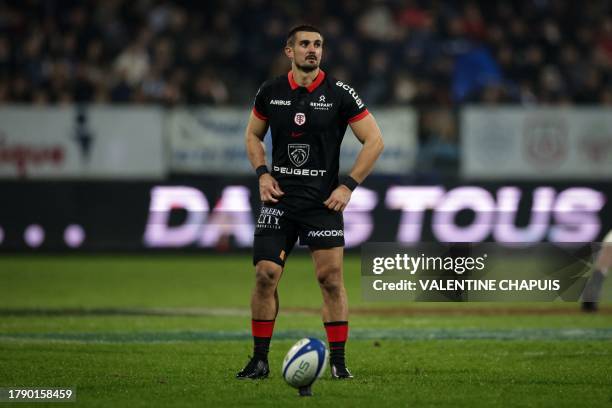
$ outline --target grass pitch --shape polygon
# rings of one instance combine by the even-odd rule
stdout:
[[[234,374],[244,365],[251,350],[248,305],[253,276],[249,256],[179,256],[3,257],[0,261],[0,387],[77,387],[77,406],[95,407],[310,406],[499,406],[610,407],[612,403],[612,310],[606,305],[600,314],[578,314],[577,304],[367,304],[360,299],[359,258],[346,257],[345,274],[351,306],[351,337],[347,347],[347,359],[356,379],[345,382],[331,381],[328,373],[313,386],[314,398],[300,398],[280,377],[281,361],[289,347],[303,335],[326,338],[317,311],[321,299],[308,256],[296,255],[289,262],[280,287],[281,307],[270,354],[271,378],[264,381],[235,381]],[[610,282],[606,283],[606,293],[610,294]]]

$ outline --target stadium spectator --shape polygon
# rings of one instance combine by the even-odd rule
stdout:
[[[596,104],[612,106],[612,0],[585,2],[518,0],[511,2],[420,0],[365,2],[346,0],[338,2],[315,1],[308,4],[310,22],[321,25],[328,36],[329,73],[348,82],[360,84],[365,100],[372,105],[396,104],[413,106],[427,117],[432,109],[451,112],[462,103],[503,104],[589,105]],[[151,103],[169,106],[180,104],[250,104],[259,82],[288,71],[286,58],[276,50],[288,22],[302,23],[304,2],[290,1],[239,0],[235,1],[175,2],[164,0],[91,0],[85,7],[81,2],[65,0],[32,1],[6,0],[0,3],[0,102],[44,105],[76,103]],[[456,138],[425,128],[420,130],[422,154],[431,158],[446,155],[445,164],[453,163],[447,153],[456,151]]]
[[[406,103],[429,104],[473,102],[500,103],[593,104],[607,101],[612,88],[612,4],[610,0],[583,3],[520,1],[496,3],[476,1],[460,4],[451,1],[411,0],[402,2],[315,2],[309,15],[323,25],[334,45],[328,52],[336,54],[329,69],[347,75],[346,80],[361,81],[372,104]],[[0,90],[6,101],[51,104],[63,101],[157,103],[202,103],[207,104],[248,103],[258,83],[269,76],[270,61],[277,57],[275,48],[286,22],[299,19],[301,2],[273,2],[273,7],[263,7],[260,0],[231,2],[177,3],[162,0],[116,1],[91,0],[86,8],[79,2],[55,0],[44,2],[7,0],[0,7]],[[477,87],[468,96],[450,99],[455,64],[474,48],[489,54],[502,75],[494,86],[481,78],[473,78]],[[398,95],[395,84],[405,86],[408,76],[415,83],[411,88],[424,88],[408,97]],[[504,97],[491,97],[496,92]]]

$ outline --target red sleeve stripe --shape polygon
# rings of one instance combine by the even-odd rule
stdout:
[[[268,120],[268,117],[265,116],[259,112],[258,112],[256,108],[254,106],[253,110],[253,114],[258,118],[261,120],[266,121]]]
[[[366,108],[364,111],[354,116],[347,121],[348,123],[352,123],[360,120],[367,116],[369,113],[369,112]]]

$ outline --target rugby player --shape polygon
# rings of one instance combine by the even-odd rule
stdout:
[[[321,32],[314,26],[302,25],[292,29],[288,34],[284,52],[291,62],[291,70],[286,74],[266,82],[259,88],[246,130],[245,140],[248,157],[259,179],[259,188],[262,204],[255,231],[253,262],[255,269],[255,286],[251,297],[252,329],[254,344],[254,355],[236,378],[267,378],[269,371],[267,356],[279,305],[277,287],[287,259],[298,238],[301,244],[309,247],[323,300],[322,315],[330,350],[331,377],[340,379],[353,378],[345,363],[345,345],[348,335],[348,305],[343,279],[343,263],[344,229],[342,212],[349,202],[352,192],[369,174],[383,149],[383,142],[378,125],[353,87],[328,75],[320,68],[324,42]],[[340,146],[348,125],[363,146],[348,176],[338,180]],[[269,127],[271,133],[273,150],[271,167],[267,167],[262,141]]]

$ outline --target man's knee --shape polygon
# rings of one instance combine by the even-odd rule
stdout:
[[[255,269],[256,273],[256,289],[259,291],[273,291],[276,287],[280,278],[282,271],[282,267],[274,262],[268,261],[263,260],[258,262]]]
[[[334,293],[338,292],[343,289],[342,270],[341,265],[330,264],[329,265],[322,266],[317,269],[317,279],[322,290],[329,293]]]

